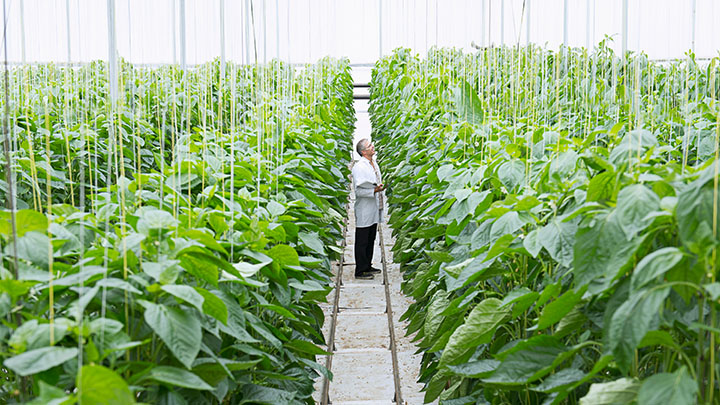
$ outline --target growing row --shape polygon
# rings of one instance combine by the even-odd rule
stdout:
[[[439,397],[446,404],[504,403],[531,404],[581,403],[592,404],[720,403],[718,354],[720,295],[718,275],[718,138],[720,134],[720,73],[717,59],[705,67],[690,59],[666,65],[650,62],[642,54],[617,58],[602,44],[594,54],[567,48],[554,53],[536,48],[489,48],[472,55],[434,49],[424,61],[403,49],[375,64],[371,86],[371,118],[389,183],[396,185],[389,197],[390,219],[396,238],[394,256],[404,275],[403,290],[417,300],[405,315],[424,356],[421,376],[428,402]]]
[[[3,201],[14,201],[19,211],[3,211],[0,223],[1,265],[0,302],[3,378],[0,396],[6,402],[61,403],[200,403],[223,402],[310,403],[314,378],[328,371],[314,360],[325,340],[320,332],[324,319],[318,303],[329,293],[330,261],[339,255],[346,198],[347,158],[354,121],[349,63],[327,59],[299,70],[276,61],[264,67],[210,64],[183,71],[173,67],[150,69],[122,65],[119,98],[111,101],[105,65],[97,63],[78,68],[24,67],[13,71],[10,104],[14,132],[9,173],[3,160]]]

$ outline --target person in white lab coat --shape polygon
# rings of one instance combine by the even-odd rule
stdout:
[[[355,278],[362,279],[373,279],[373,273],[380,273],[379,269],[371,267],[378,223],[382,222],[382,210],[384,202],[384,192],[385,188],[382,182],[381,175],[378,165],[373,159],[375,152],[374,146],[369,139],[361,139],[357,144],[356,149],[361,158],[354,165],[352,171],[356,198],[354,207],[356,220],[355,243],[354,251],[356,264]]]

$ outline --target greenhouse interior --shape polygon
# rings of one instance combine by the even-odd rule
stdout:
[[[707,0],[3,0],[0,185],[0,404],[368,404],[540,404],[720,404],[720,232],[720,1]]]

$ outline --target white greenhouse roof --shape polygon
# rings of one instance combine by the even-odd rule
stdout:
[[[277,57],[295,63],[314,61],[324,56],[349,57],[353,64],[369,64],[400,46],[408,47],[421,54],[434,45],[471,49],[471,43],[479,46],[533,43],[556,49],[561,45],[592,47],[609,35],[613,40],[612,47],[620,51],[625,43],[628,50],[643,50],[652,59],[682,58],[692,48],[699,59],[717,57],[720,41],[720,3],[713,0],[170,0],[5,0],[8,60],[12,62],[83,62],[108,58],[108,6],[114,4],[117,49],[120,56],[134,63],[159,64],[181,62],[184,54],[187,65],[201,63],[223,56],[228,60],[255,62],[255,52],[260,62]]]

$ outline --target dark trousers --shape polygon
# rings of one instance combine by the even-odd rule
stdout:
[[[373,224],[372,226],[360,228],[356,228],[355,237],[355,246],[354,250],[356,265],[355,275],[357,275],[363,272],[370,270],[374,251],[374,244],[377,232],[377,224]]]

